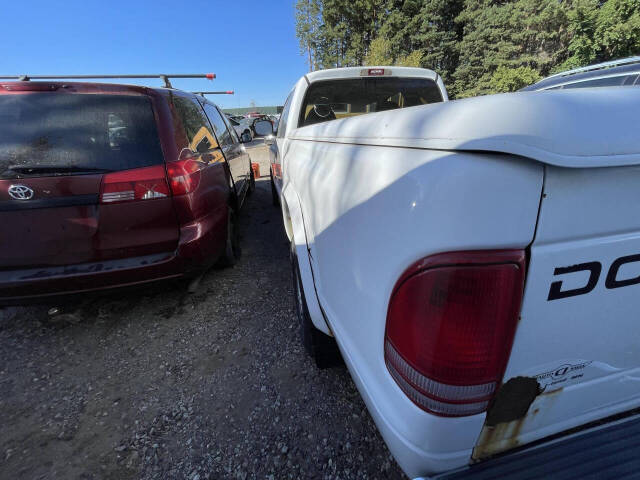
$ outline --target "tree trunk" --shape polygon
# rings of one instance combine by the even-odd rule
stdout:
[[[311,38],[316,33],[310,30],[308,33],[307,40],[308,61],[309,65],[309,72],[313,71],[313,68],[311,52]],[[307,0],[307,22],[311,30],[311,20],[311,0]]]

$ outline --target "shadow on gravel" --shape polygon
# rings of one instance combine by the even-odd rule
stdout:
[[[319,478],[402,478],[344,367],[319,372],[307,357],[299,341],[293,304],[287,241],[282,229],[280,212],[271,205],[269,181],[263,178],[240,216],[243,256],[235,268],[209,271],[194,294],[187,294],[185,283],[175,282],[110,295],[88,297],[66,307],[62,316],[48,319],[49,305],[0,309],[0,478],[130,479]]]

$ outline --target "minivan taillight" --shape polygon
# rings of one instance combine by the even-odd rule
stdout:
[[[169,192],[164,165],[158,165],[156,166],[140,168],[109,173],[103,176],[100,195],[100,203],[104,204],[163,198],[169,196]]]
[[[523,250],[454,252],[434,255],[417,262],[404,273],[394,288],[388,310],[384,350],[386,364],[392,377],[408,397],[422,409],[440,416],[467,416],[485,411],[503,375],[509,357],[521,306],[524,284],[525,255]]]
[[[167,164],[167,169],[170,187],[174,196],[191,193],[198,187],[201,175],[201,171],[207,164],[203,162],[192,158],[188,158],[172,162]]]

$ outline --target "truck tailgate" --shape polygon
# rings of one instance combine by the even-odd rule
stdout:
[[[565,168],[546,166],[544,190],[535,238],[530,250],[530,259],[521,314],[502,388],[489,412],[473,455],[475,461],[524,444],[640,406],[640,325],[637,320],[640,302],[640,166],[606,168]]]

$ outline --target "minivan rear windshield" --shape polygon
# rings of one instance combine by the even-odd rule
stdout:
[[[299,126],[304,126],[361,114],[401,108],[443,101],[442,95],[438,86],[433,80],[425,78],[376,77],[328,80],[315,82],[309,88],[306,94],[299,121]]]
[[[163,158],[150,99],[144,96],[93,94],[48,93],[38,93],[0,95],[0,179],[15,178],[27,176],[71,175],[138,168],[163,163]]]

